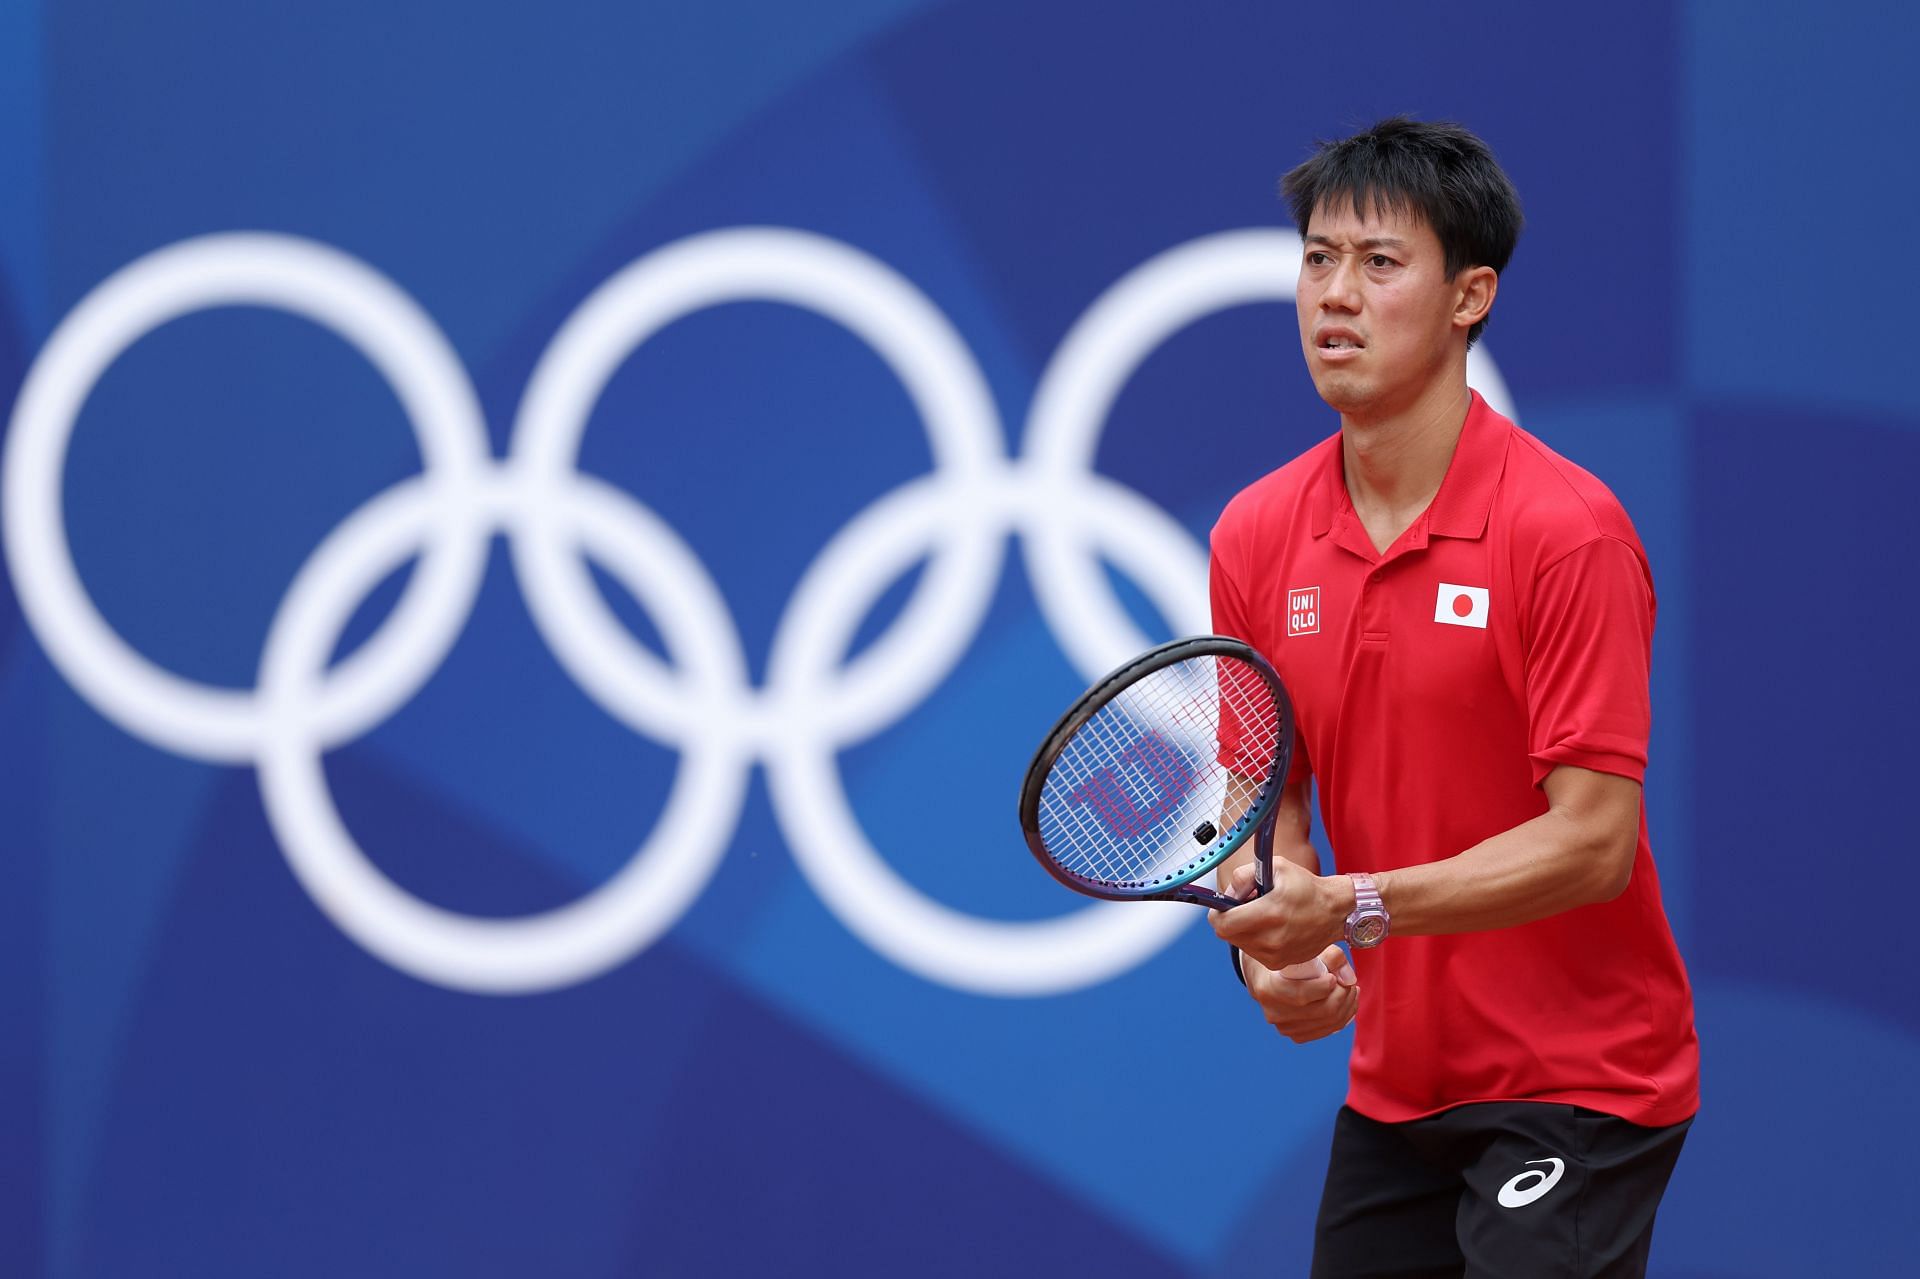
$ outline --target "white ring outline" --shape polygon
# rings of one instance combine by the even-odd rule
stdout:
[[[734,301],[774,301],[807,309],[841,325],[880,356],[905,387],[929,432],[937,475],[970,491],[988,490],[1003,466],[997,414],[983,374],[943,313],[902,277],[866,254],[823,236],[785,229],[753,227],[709,232],[669,244],[627,265],[587,298],[557,333],[533,373],[514,434],[511,457],[529,483],[554,496],[534,509],[562,503],[592,407],[619,366],[660,328],[699,310]],[[812,704],[816,726],[839,726],[835,740],[853,740],[871,730],[875,700],[923,695],[946,674],[917,651],[939,646],[954,611],[984,609],[1000,566],[1000,528],[959,525],[895,623],[845,672],[829,672],[817,643],[791,641],[788,624],[806,593],[804,581],[779,628],[768,683],[785,688],[801,677],[839,673],[849,708]],[[670,675],[649,650],[632,639],[595,590],[584,566],[537,520],[514,545],[516,570],[542,632],[574,677],[643,731],[675,742],[711,729],[717,707],[673,706]],[[766,736],[779,710],[738,708],[749,736]]]
[[[85,401],[106,369],[138,339],[173,319],[216,306],[258,306],[286,311],[319,324],[357,348],[390,383],[415,430],[426,467],[451,512],[459,510],[488,461],[483,416],[464,368],[437,326],[403,289],[347,253],[295,237],[260,233],[231,233],[190,239],[162,248],[124,267],[97,286],[62,320],[35,361],[22,386],[3,460],[4,543],[21,608],[55,666],[86,699],[134,735],[181,755],[224,764],[253,760],[263,731],[255,694],[198,683],[163,669],[127,644],[98,611],[81,583],[63,522],[62,479],[72,435]],[[324,740],[332,745],[356,737],[408,699],[438,665],[471,604],[484,570],[486,542],[455,517],[438,530],[393,612],[329,679]]]
[[[909,884],[874,847],[855,817],[831,744],[796,731],[770,741],[765,757],[777,815],[797,862],[821,900],[850,931],[901,968],[953,988],[992,996],[1037,996],[1059,994],[1112,978],[1155,954],[1200,918],[1192,908],[1178,903],[1098,903],[1058,918],[1019,922],[985,919],[946,907]],[[839,643],[843,644],[880,591],[894,581],[932,529],[913,526],[936,523],[945,513],[938,505],[895,503],[888,518],[873,521],[893,550],[892,572],[875,572],[864,599],[857,588],[842,588]],[[1150,556],[1132,558],[1141,543],[1129,538],[1114,542],[1116,556],[1169,612],[1181,601],[1181,582],[1157,572],[1167,561]],[[1110,481],[1098,478],[1083,488],[1107,496],[1123,492],[1136,501],[1145,501]],[[814,565],[834,564],[841,538]],[[977,634],[977,614],[967,632]]]
[[[357,944],[404,972],[450,988],[485,994],[529,993],[566,986],[597,976],[650,944],[687,910],[709,881],[734,834],[751,761],[726,737],[688,740],[664,810],[644,843],[614,876],[565,906],[513,919],[479,919],[443,909],[414,897],[378,870],[343,825],[328,788],[311,705],[327,659],[356,602],[415,551],[438,515],[426,486],[405,482],[374,499],[336,529],[302,567],[274,619],[264,648],[258,688],[270,711],[258,765],[263,800],[290,866],[318,906]],[[706,683],[724,669],[689,618],[701,616],[704,573],[655,573],[661,563],[688,553],[667,527],[617,489],[583,477],[567,507],[581,542],[657,617],[670,652]],[[493,485],[484,504],[493,525],[513,536],[527,522],[523,495],[504,482]]]

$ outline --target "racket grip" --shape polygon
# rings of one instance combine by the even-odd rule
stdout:
[[[1272,861],[1272,852],[1274,829],[1274,819],[1270,816],[1261,826],[1256,835],[1254,860],[1255,882],[1254,896],[1264,896],[1271,890],[1273,882]]]

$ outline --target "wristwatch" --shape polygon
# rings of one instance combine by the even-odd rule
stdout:
[[[1374,880],[1367,874],[1349,874],[1355,893],[1355,907],[1346,919],[1345,940],[1352,946],[1358,948],[1371,948],[1380,945],[1389,934],[1389,916]]]

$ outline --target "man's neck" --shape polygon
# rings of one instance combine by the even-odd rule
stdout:
[[[1342,414],[1342,450],[1346,484],[1352,504],[1376,545],[1383,552],[1430,504],[1445,477],[1471,404],[1471,393],[1463,381],[1448,379],[1437,384],[1406,409],[1385,417],[1372,419]]]

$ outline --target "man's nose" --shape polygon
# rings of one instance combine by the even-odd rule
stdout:
[[[1350,260],[1342,260],[1336,265],[1332,274],[1327,280],[1320,299],[1322,309],[1357,312],[1360,304],[1358,265]]]

